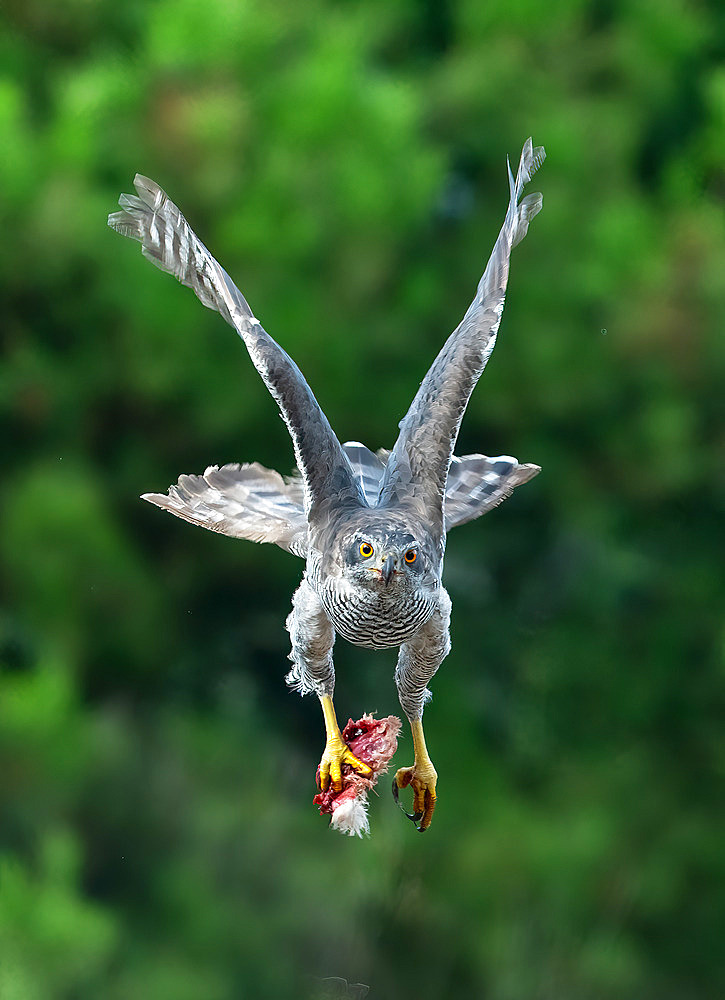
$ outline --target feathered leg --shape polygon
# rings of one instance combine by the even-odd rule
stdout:
[[[449,628],[451,603],[446,591],[441,589],[441,596],[437,610],[411,641],[401,645],[395,677],[401,705],[410,723],[415,755],[414,764],[398,770],[393,781],[393,795],[397,802],[399,789],[410,785],[414,792],[413,815],[407,814],[417,825],[418,831],[423,832],[430,826],[437,799],[436,787],[437,773],[428,754],[423,731],[422,719],[424,704],[431,697],[426,685],[450,650]]]
[[[304,578],[293,599],[293,610],[286,621],[292,644],[290,656],[293,666],[286,679],[289,686],[303,695],[315,691],[321,703],[326,731],[326,745],[320,763],[320,787],[324,791],[332,784],[335,791],[342,791],[342,764],[346,763],[359,773],[367,777],[372,776],[372,770],[352,753],[344,742],[336,717],[333,701],[335,677],[332,653],[335,634],[324,608],[309,583]]]

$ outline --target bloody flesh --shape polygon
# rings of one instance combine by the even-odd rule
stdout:
[[[356,721],[349,719],[342,732],[342,738],[353,754],[370,767],[373,773],[371,777],[364,777],[358,774],[347,764],[342,765],[342,791],[334,792],[331,785],[326,791],[316,794],[313,801],[319,809],[321,815],[327,814],[331,815],[345,803],[358,798],[364,802],[368,791],[375,785],[380,775],[387,771],[387,766],[397,747],[397,739],[401,726],[401,721],[395,716],[378,719],[366,714]],[[316,780],[319,788],[319,767]]]

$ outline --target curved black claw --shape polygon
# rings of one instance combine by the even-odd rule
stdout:
[[[397,783],[397,779],[394,776],[392,783],[392,794],[395,802],[406,817],[416,825],[420,822],[424,814],[424,812],[408,813],[399,798],[399,787]],[[424,832],[424,830],[419,830],[419,832]]]

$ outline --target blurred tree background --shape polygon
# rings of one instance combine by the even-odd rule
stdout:
[[[0,995],[5,1000],[166,998],[188,1000],[316,996],[324,976],[368,984],[371,999],[478,997],[488,1000],[701,1000],[725,996],[723,492],[725,17],[715,0],[552,0],[394,0],[125,0],[6,0],[1,17],[0,133],[2,502],[0,649]],[[440,778],[440,804],[431,832],[420,838],[394,807],[385,783],[371,804],[372,838],[353,842],[328,831],[310,803],[324,734],[318,704],[286,693],[287,612],[303,563],[280,551],[219,537],[167,516],[136,499],[215,462],[256,460],[287,473],[294,461],[286,431],[239,341],[223,322],[106,228],[105,219],[137,170],[160,181],[243,290],[263,322],[298,361],[341,438],[387,447],[426,368],[467,307],[507,206],[505,162],[531,133],[549,155],[532,188],[544,191],[544,211],[515,255],[499,345],[469,408],[457,452],[511,453],[544,471],[496,512],[450,536],[445,579],[454,601],[453,652],[436,678],[425,729]],[[399,712],[392,677],[395,655],[337,645],[339,715]],[[410,740],[402,741],[395,766],[410,760]]]

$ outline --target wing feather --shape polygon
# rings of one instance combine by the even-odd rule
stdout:
[[[299,477],[291,483],[286,482],[281,475],[256,463],[208,467],[203,475],[181,475],[176,485],[170,487],[167,494],[145,493],[142,498],[190,522],[223,534],[252,541],[273,543],[296,555],[305,556],[307,545],[307,521],[303,504],[303,489]]]
[[[478,454],[452,458],[445,494],[445,530],[461,525],[480,516],[502,503],[516,487],[530,480],[541,471],[539,466],[534,464],[521,464],[511,456],[490,457]],[[390,452],[382,449],[375,453],[358,442],[347,442],[343,446],[355,475],[359,482],[369,505],[376,506],[380,498],[380,489]]]
[[[437,518],[443,530],[443,504],[449,467],[461,422],[472,392],[493,350],[503,310],[509,271],[510,251],[525,237],[531,219],[541,210],[542,196],[537,193],[520,200],[524,187],[544,160],[545,154],[543,147],[534,148],[529,138],[523,148],[516,179],[508,166],[510,200],[504,222],[473,300],[462,321],[448,339],[426,375],[400,427],[400,433],[387,466],[381,493],[384,498],[403,503],[412,492],[426,504],[432,524]]]
[[[446,531],[476,518],[497,506],[510,496],[516,487],[528,481],[541,471],[539,466],[532,464],[520,464],[511,456],[488,457],[483,455],[469,455],[452,459],[446,490],[444,511]]]
[[[298,367],[281,347],[264,330],[242,294],[225,271],[195,234],[178,208],[154,181],[137,174],[134,180],[137,195],[121,195],[119,201],[122,211],[108,215],[108,225],[116,231],[141,243],[144,256],[163,271],[171,274],[192,290],[206,307],[218,311],[242,338],[253,362],[282,413],[293,441],[296,461],[304,479],[306,507],[311,507],[316,501],[345,492],[361,501],[345,455],[337,438]]]
[[[226,535],[251,541],[273,543],[294,554],[305,557],[307,553],[307,519],[304,506],[304,486],[299,473],[287,478],[256,463],[209,466],[202,476],[182,474],[167,494],[147,493],[142,498],[189,522]],[[483,515],[505,500],[515,488],[533,478],[540,470],[539,465],[521,464],[509,456],[468,455],[452,459],[445,497],[445,531]],[[347,442],[344,446],[354,474],[370,507],[376,506],[389,452],[381,450],[376,454],[358,442]]]

